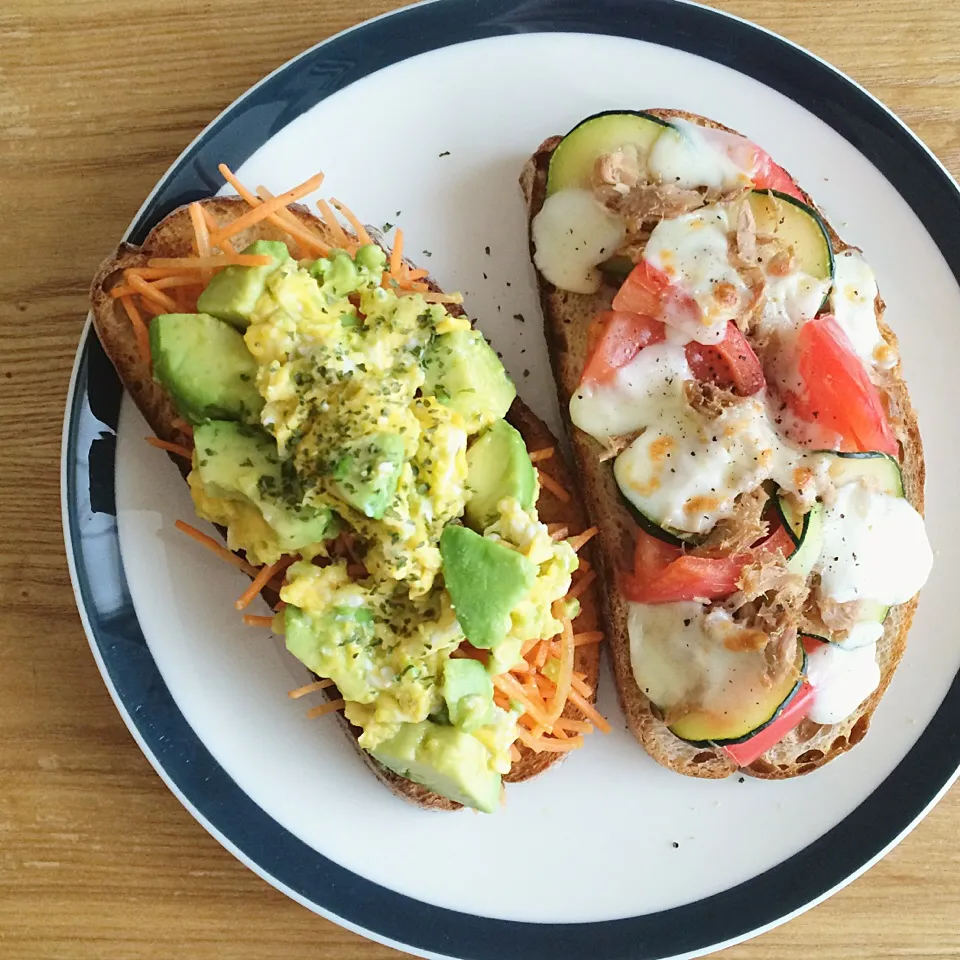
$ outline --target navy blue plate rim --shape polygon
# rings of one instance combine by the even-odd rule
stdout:
[[[427,956],[473,960],[560,960],[590,955],[598,960],[657,960],[701,955],[775,925],[818,902],[867,868],[913,827],[955,779],[960,765],[960,677],[955,677],[938,711],[903,761],[858,808],[820,839],[768,871],[722,893],[680,907],[638,917],[592,923],[546,924],[489,919],[434,906],[384,888],[346,869],[307,846],[258,807],[220,767],[183,717],[158,672],[136,617],[120,560],[114,501],[115,436],[122,392],[112,367],[88,327],[80,344],[68,399],[63,440],[63,522],[74,587],[85,630],[108,689],[142,750],[183,804],[224,845],[276,887],[317,912],[383,942]],[[265,78],[217,117],[171,166],[132,223],[127,238],[136,244],[171,209],[219,190],[218,161],[237,169],[258,147],[311,106],[350,83],[391,64],[437,48],[476,39],[531,32],[582,32],[646,40],[699,55],[754,77],[810,110],[853,144],[897,188],[931,235],[959,283],[960,277],[960,189],[930,151],[888,109],[839,71],[783,38],[724,13],[677,0],[432,0],[367,22],[318,44]]]

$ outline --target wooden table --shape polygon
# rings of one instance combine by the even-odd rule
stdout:
[[[261,881],[211,839],[167,790],[132,741],[102,684],[82,632],[66,569],[60,523],[58,467],[62,410],[91,275],[164,169],[211,118],[255,81],[311,43],[396,5],[392,0],[266,4],[259,0],[171,0],[145,5],[106,0],[5,0],[0,9],[0,496],[4,514],[0,530],[0,957],[10,960],[53,958],[257,958],[355,960],[400,956],[314,916]],[[718,6],[780,32],[845,70],[898,112],[955,174],[960,176],[960,4],[936,0],[726,0]],[[797,958],[960,957],[960,793],[956,789],[898,849],[851,887],[792,923],[722,955],[726,958]]]

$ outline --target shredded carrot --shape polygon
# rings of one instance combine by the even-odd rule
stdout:
[[[327,226],[338,246],[345,249],[350,249],[353,245],[328,202],[320,198],[317,202],[317,206],[323,220]]]
[[[577,675],[575,674],[571,681],[571,686],[581,695],[585,697],[590,697],[593,693],[593,689],[587,684],[581,675]]]
[[[389,272],[396,277],[399,274],[402,261],[402,257],[404,236],[402,229],[397,228],[394,241],[389,260]]]
[[[287,233],[308,249],[325,255],[330,252],[329,248],[323,240],[303,225],[291,211],[284,208],[268,215],[267,220]],[[251,207],[259,206],[262,202],[239,181],[225,164],[221,163],[218,168],[224,178]],[[272,195],[264,190],[267,199],[272,199]],[[221,238],[217,243],[226,251]]]
[[[192,425],[182,418],[176,418],[172,421],[172,425],[183,434],[191,438],[193,437],[193,429]]]
[[[160,278],[148,285],[154,290],[195,286],[202,286],[203,280],[199,277],[187,277],[178,275]],[[141,294],[140,290],[131,284],[114,286],[109,292],[112,297],[117,298]]]
[[[552,446],[529,453],[529,458],[532,464],[540,461],[549,459],[555,454],[555,447]]]
[[[591,526],[578,535],[573,537],[569,538],[568,543],[576,553],[597,534],[599,528]]]
[[[145,280],[151,280],[169,278],[179,278],[183,276],[182,269],[174,267],[157,268],[149,267],[133,267],[124,269],[124,276],[134,275],[138,276]]]
[[[232,237],[265,219],[270,215],[313,192],[322,184],[324,177],[323,173],[318,173],[301,184],[283,193],[268,200],[264,201],[220,229],[215,235],[211,236],[211,243],[218,245],[222,239]]]
[[[202,271],[208,268],[218,268],[232,265],[247,266],[270,266],[273,262],[273,258],[269,255],[244,254],[214,255],[206,258],[194,257],[172,258],[151,258],[148,262],[151,267],[164,268],[176,268],[180,270],[195,270]]]
[[[210,210],[205,207],[201,207],[201,212],[207,226],[208,231],[219,232],[220,225]],[[236,249],[229,239],[222,239],[217,246],[221,249],[223,253],[232,255],[237,253]]]
[[[430,291],[429,285],[423,282],[410,280],[406,278],[398,280],[398,296],[408,295],[420,293],[427,295]]]
[[[534,721],[542,725],[547,725],[547,720],[545,712],[534,704],[518,681],[509,674],[499,674],[492,679],[495,687],[500,689],[509,697],[518,701]]]
[[[169,312],[176,312],[176,304],[171,298],[162,292],[156,289],[149,283],[137,275],[131,275],[126,278],[131,287],[139,294],[144,297],[151,300]]]
[[[344,699],[337,699],[312,708],[308,711],[306,715],[308,719],[312,719],[341,710],[345,705]]]
[[[574,634],[574,646],[584,646],[599,643],[603,640],[604,634],[600,631],[592,631]]]
[[[560,730],[577,732],[587,734],[592,733],[594,729],[593,725],[587,721],[578,720],[562,717],[555,722],[554,727],[555,732]]]
[[[587,559],[583,557],[578,557],[578,571],[582,573],[589,572],[592,568],[592,567]]]
[[[254,578],[258,574],[258,569],[226,548],[211,537],[181,520],[177,520],[174,526],[214,553]]]
[[[571,687],[569,694],[569,699],[592,724],[604,733],[609,733],[611,729],[610,725],[606,720],[584,696]]]
[[[596,571],[590,570],[578,579],[577,583],[573,585],[567,595],[567,599],[577,599],[593,583],[596,578]]]
[[[513,763],[519,762],[522,757],[521,753],[515,745],[511,745],[510,752],[510,758]]]
[[[245,614],[242,618],[245,625],[256,627],[272,627],[273,617],[257,615]]]
[[[418,269],[408,270],[404,273],[404,281],[408,281],[410,282],[417,281],[429,276],[429,271],[419,267]]]
[[[138,348],[139,357],[143,363],[149,365],[151,358],[148,329],[139,311],[129,296],[125,296],[120,300],[131,322]]]
[[[569,534],[569,529],[565,526],[561,526],[551,533],[551,539],[555,541],[566,540]]]
[[[567,740],[545,739],[541,737],[535,737],[522,729],[518,729],[519,739],[528,747],[536,753],[549,752],[566,753],[583,745],[582,735]]]
[[[347,220],[353,228],[361,244],[370,245],[372,241],[364,226],[350,209],[335,198],[331,198],[330,202]]]
[[[570,687],[573,671],[575,650],[571,625],[569,618],[564,618],[560,644],[560,665],[556,682],[556,692],[552,700],[547,714],[550,726],[561,716],[565,705]]]
[[[149,445],[176,455],[188,460],[192,460],[193,452],[186,446],[162,440],[156,437],[148,436],[144,438]]]
[[[286,569],[293,561],[294,557],[282,557],[275,564],[262,566],[253,581],[240,597],[235,604],[237,610],[244,610],[255,597],[259,595],[268,582],[279,572]]]
[[[529,672],[531,668],[529,663],[524,660],[521,660],[510,668],[510,672],[514,674],[524,674]]]
[[[542,670],[550,654],[550,646],[546,641],[541,641],[535,658],[533,664],[538,670]]]
[[[538,638],[534,637],[527,640],[523,645],[520,652],[522,657],[526,657],[536,646],[540,642]]]
[[[541,484],[559,500],[565,503],[570,501],[570,494],[551,477],[538,468],[537,472]]]
[[[333,685],[334,681],[330,679],[325,679],[312,682],[288,692],[288,697],[292,699],[298,699],[304,696],[327,688]]]
[[[189,210],[191,221],[194,231],[194,241],[197,255],[201,258],[206,258],[212,255],[210,235],[206,221],[203,216],[201,205],[197,201],[189,204]],[[201,273],[205,280],[209,280],[212,274],[210,270],[205,270]]]

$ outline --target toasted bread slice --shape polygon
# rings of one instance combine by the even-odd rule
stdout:
[[[616,288],[605,286],[593,296],[570,293],[555,287],[536,271],[547,342],[562,411],[574,455],[580,489],[594,522],[598,527],[599,579],[603,584],[601,612],[612,658],[619,698],[632,733],[652,757],[675,772],[705,778],[725,778],[739,769],[721,749],[697,747],[673,736],[638,686],[631,668],[627,625],[628,605],[617,590],[616,571],[632,567],[634,522],[621,497],[609,463],[600,462],[601,444],[569,422],[569,403],[587,359],[587,327],[598,312],[610,309]],[[745,770],[760,778],[781,779],[811,772],[855,745],[865,736],[872,716],[904,652],[907,633],[917,605],[916,597],[890,611],[877,652],[882,677],[878,688],[850,717],[834,725],[818,725],[807,720]],[[917,420],[898,366],[894,371],[886,399],[891,419],[898,425],[903,456],[901,465],[907,499],[923,513],[924,459]],[[544,141],[522,170],[520,181],[531,223],[545,201],[548,163],[562,137],[556,136]],[[660,109],[647,111],[664,119],[678,118],[731,133],[737,132],[704,117],[682,111]],[[884,304],[878,295],[874,308],[884,340],[896,347],[896,336],[883,319]],[[824,217],[835,253],[849,249]],[[810,206],[817,207],[811,198],[800,188]]]
[[[152,257],[182,257],[195,255],[192,226],[187,207],[178,208],[153,228],[140,248],[124,243],[101,264],[90,289],[94,327],[123,384],[158,438],[179,444],[190,440],[178,427],[178,414],[166,390],[152,378],[151,370],[140,357],[133,328],[119,301],[110,295],[110,289],[122,281],[124,268],[143,266]],[[427,809],[459,809],[458,804],[386,769],[356,743],[361,730],[353,727],[339,711],[336,716],[370,769],[394,794]],[[566,503],[542,488],[537,505],[542,522],[563,524],[574,534],[586,528],[586,512],[575,496]],[[530,451],[558,445],[546,425],[517,397],[506,419],[520,432]],[[536,753],[518,743],[521,757],[504,778],[507,782],[519,782],[537,775],[566,754]],[[581,611],[574,623],[575,632],[596,631],[599,623],[598,585],[594,583],[580,596]],[[298,253],[295,239],[268,223],[262,222],[233,238],[238,250],[259,238],[285,241],[295,257]],[[220,222],[232,221],[250,208],[239,196],[202,200],[203,205]],[[586,674],[588,684],[595,692],[599,668],[599,644],[577,647],[575,669]],[[573,477],[559,450],[545,465],[548,473],[566,490],[573,490]],[[301,221],[325,239],[333,241],[324,223],[302,206],[296,204],[290,208]],[[582,718],[576,708],[568,703],[564,716]],[[332,700],[339,696],[335,690],[327,691]],[[593,545],[586,546],[583,553],[589,555]],[[431,288],[440,290],[431,280]],[[174,458],[182,469],[182,460]]]

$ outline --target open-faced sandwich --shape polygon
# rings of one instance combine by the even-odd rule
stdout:
[[[924,466],[919,429],[900,370],[896,337],[886,324],[874,273],[859,250],[843,243],[799,185],[756,144],[713,121],[672,109],[598,114],[542,144],[522,172],[521,183],[529,207],[531,255],[537,271],[549,350],[587,507],[597,525],[604,617],[621,702],[634,735],[656,760],[683,774],[722,778],[741,768],[757,776],[778,779],[812,771],[860,741],[904,651],[906,635],[932,560],[922,518]]]
[[[336,714],[377,776],[395,793],[428,808],[496,810],[504,781],[526,780],[583,743],[584,735],[608,725],[593,707],[600,653],[595,575],[578,552],[591,537],[565,464],[548,429],[520,400],[497,355],[464,315],[458,295],[447,295],[402,257],[402,233],[389,253],[341,203],[318,201],[319,218],[297,202],[320,186],[320,175],[281,196],[247,190],[221,166],[239,196],[206,199],[175,210],[155,226],[139,248],[124,243],[101,267],[91,289],[96,332],[125,386],[156,435],[148,439],[181,463],[198,517],[218,525],[228,547],[180,520],[178,526],[253,578],[235,606],[242,611],[261,592],[275,615],[245,615],[244,621],[285,634],[287,648],[316,678],[290,696],[325,696],[309,715]]]

